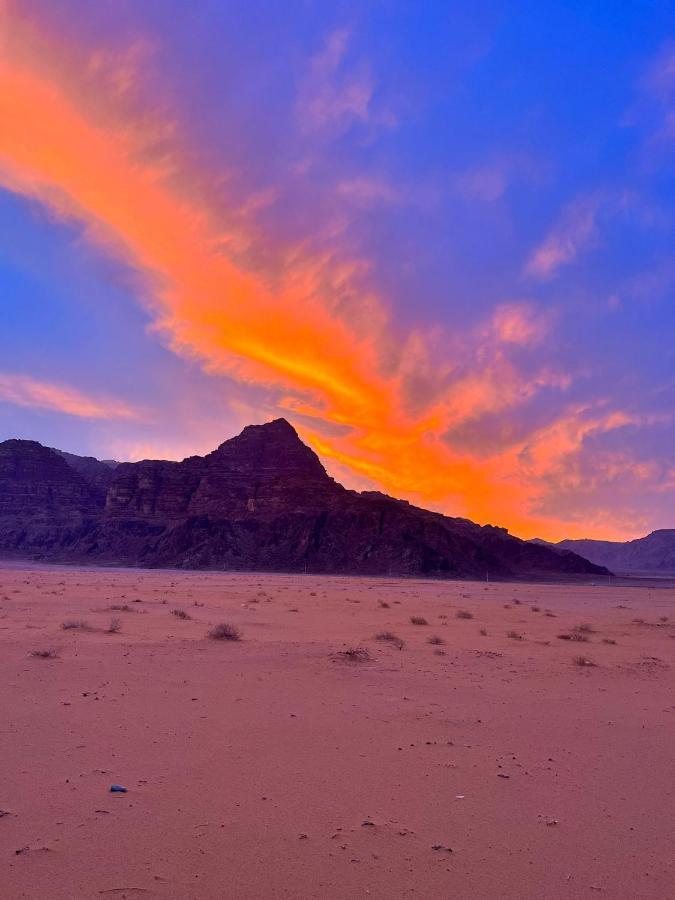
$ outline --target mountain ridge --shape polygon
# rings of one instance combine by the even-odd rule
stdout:
[[[301,441],[292,425],[282,418],[261,425],[251,425],[204,456],[192,456],[180,461],[146,460],[109,467],[96,459],[64,454],[33,442],[9,441],[0,444],[0,551],[47,560],[160,567],[327,572],[353,574],[439,575],[449,577],[512,578],[604,574],[608,572],[572,552],[535,545],[510,535],[505,529],[445,516],[378,493],[349,491],[328,475],[316,453]],[[23,496],[33,497],[28,507],[22,508]],[[110,478],[104,495],[100,483]]]

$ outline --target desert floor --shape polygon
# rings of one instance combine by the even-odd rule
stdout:
[[[0,897],[15,898],[320,898],[659,898],[675,897],[673,814],[675,810],[675,587],[665,582],[657,586],[495,584],[306,576],[194,573],[22,566],[5,562],[0,568]],[[207,639],[209,627],[222,621],[236,624],[243,634],[239,643]],[[387,630],[403,639],[404,647],[374,637]],[[349,658],[349,648],[366,648],[370,659]],[[121,620],[120,633],[105,633],[112,617]],[[586,641],[560,640],[559,634],[582,634]],[[54,648],[55,659],[29,655]],[[127,787],[128,793],[109,793],[112,783]],[[62,629],[71,620],[87,627]],[[575,664],[580,655],[596,665]]]

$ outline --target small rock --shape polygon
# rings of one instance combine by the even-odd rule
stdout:
[[[434,844],[433,846],[432,844],[432,849],[436,851],[445,851],[451,853],[453,852],[452,848],[446,847],[445,845],[439,844]]]

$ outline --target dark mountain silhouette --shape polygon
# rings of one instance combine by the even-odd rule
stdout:
[[[626,542],[612,542],[587,539],[573,540],[564,540],[555,545],[563,550],[578,553],[599,565],[603,565],[617,572],[675,573],[675,529],[661,529],[653,532],[642,538]]]
[[[180,462],[148,461],[111,465],[49,449],[34,442],[11,440],[0,444],[0,552],[46,560],[171,567],[379,574],[404,574],[512,578],[606,574],[606,570],[573,553],[520,540],[503,529],[431,512],[379,493],[349,491],[329,477],[316,454],[301,441],[289,422],[279,419],[264,425],[250,426],[205,457],[193,456]]]

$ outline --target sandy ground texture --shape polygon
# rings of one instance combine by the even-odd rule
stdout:
[[[665,582],[658,586],[493,584],[357,578],[24,567],[8,563],[0,568],[0,895],[4,898],[100,898],[378,898],[674,898],[673,812],[675,808],[675,588]],[[241,641],[209,640],[208,629],[225,621],[241,629]],[[375,639],[388,631],[405,643]],[[111,619],[119,619],[119,632],[107,633]],[[127,793],[110,793],[113,783],[127,788]],[[54,650],[46,659],[30,653]]]

